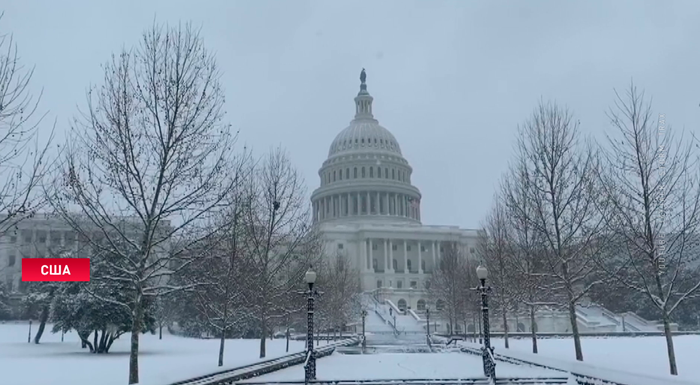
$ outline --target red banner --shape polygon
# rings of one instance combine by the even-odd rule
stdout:
[[[84,282],[90,281],[90,258],[22,258],[22,282]]]

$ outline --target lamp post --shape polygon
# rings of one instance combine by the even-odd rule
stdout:
[[[362,344],[363,354],[364,352],[365,347],[366,349],[366,344],[365,325],[365,321],[366,317],[368,314],[366,310],[364,308],[361,312],[362,322]]]
[[[488,276],[487,268],[480,265],[476,269],[476,273],[481,285],[477,289],[481,296],[481,305],[483,320],[483,327],[484,345],[482,348],[482,356],[485,376],[491,379],[495,380],[496,376],[495,371],[495,364],[492,353],[494,353],[490,343],[489,318],[488,311],[488,295],[492,289],[486,286],[486,280]]]
[[[308,285],[307,298],[307,361],[305,367],[305,382],[307,383],[312,380],[315,380],[316,376],[316,366],[313,341],[314,335],[314,298],[316,294],[313,290],[313,286],[316,280],[316,273],[310,268],[305,274],[305,281]]]
[[[31,343],[31,331],[32,321],[30,318],[29,323],[28,339],[28,343]]]
[[[426,324],[427,330],[426,330],[428,339],[430,336],[430,309],[427,305],[426,307]]]

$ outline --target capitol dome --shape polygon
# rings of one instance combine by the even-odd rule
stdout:
[[[321,185],[312,195],[314,222],[336,221],[379,220],[397,221],[420,224],[420,203],[421,195],[418,189],[411,185],[412,169],[402,154],[399,143],[391,132],[380,125],[373,115],[372,106],[373,98],[367,90],[365,69],[360,76],[361,83],[359,92],[355,98],[355,116],[348,126],[339,133],[330,145],[328,157],[319,171]]]

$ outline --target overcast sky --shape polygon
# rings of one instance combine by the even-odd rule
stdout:
[[[5,15],[0,24],[0,33],[13,33],[24,64],[37,66],[32,88],[45,91],[41,108],[50,111],[46,126],[56,117],[61,132],[85,101],[85,88],[101,81],[101,67],[114,51],[137,44],[141,33],[154,22],[191,21],[201,28],[206,45],[216,53],[226,91],[228,117],[245,142],[261,153],[279,144],[287,148],[296,166],[303,172],[310,190],[319,186],[318,168],[326,157],[331,140],[353,119],[360,70],[366,67],[369,92],[374,96],[374,116],[395,135],[414,170],[413,183],[423,192],[422,219],[425,224],[477,227],[490,206],[494,191],[511,155],[517,126],[527,118],[540,99],[554,100],[571,108],[585,133],[599,137],[610,127],[604,113],[614,99],[613,88],[624,88],[632,79],[654,99],[654,113],[664,113],[668,126],[696,131],[700,120],[700,52],[696,42],[700,33],[700,1],[530,1],[526,2],[462,1],[321,1],[43,0],[0,0]]]

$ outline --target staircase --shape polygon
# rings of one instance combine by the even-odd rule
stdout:
[[[399,348],[406,353],[406,349],[420,351],[425,351],[427,348],[427,340],[424,325],[412,315],[408,312],[400,312],[389,300],[382,304],[369,294],[365,294],[363,304],[368,314],[365,320],[365,326],[367,346],[374,347],[383,347],[389,349],[394,349]]]

